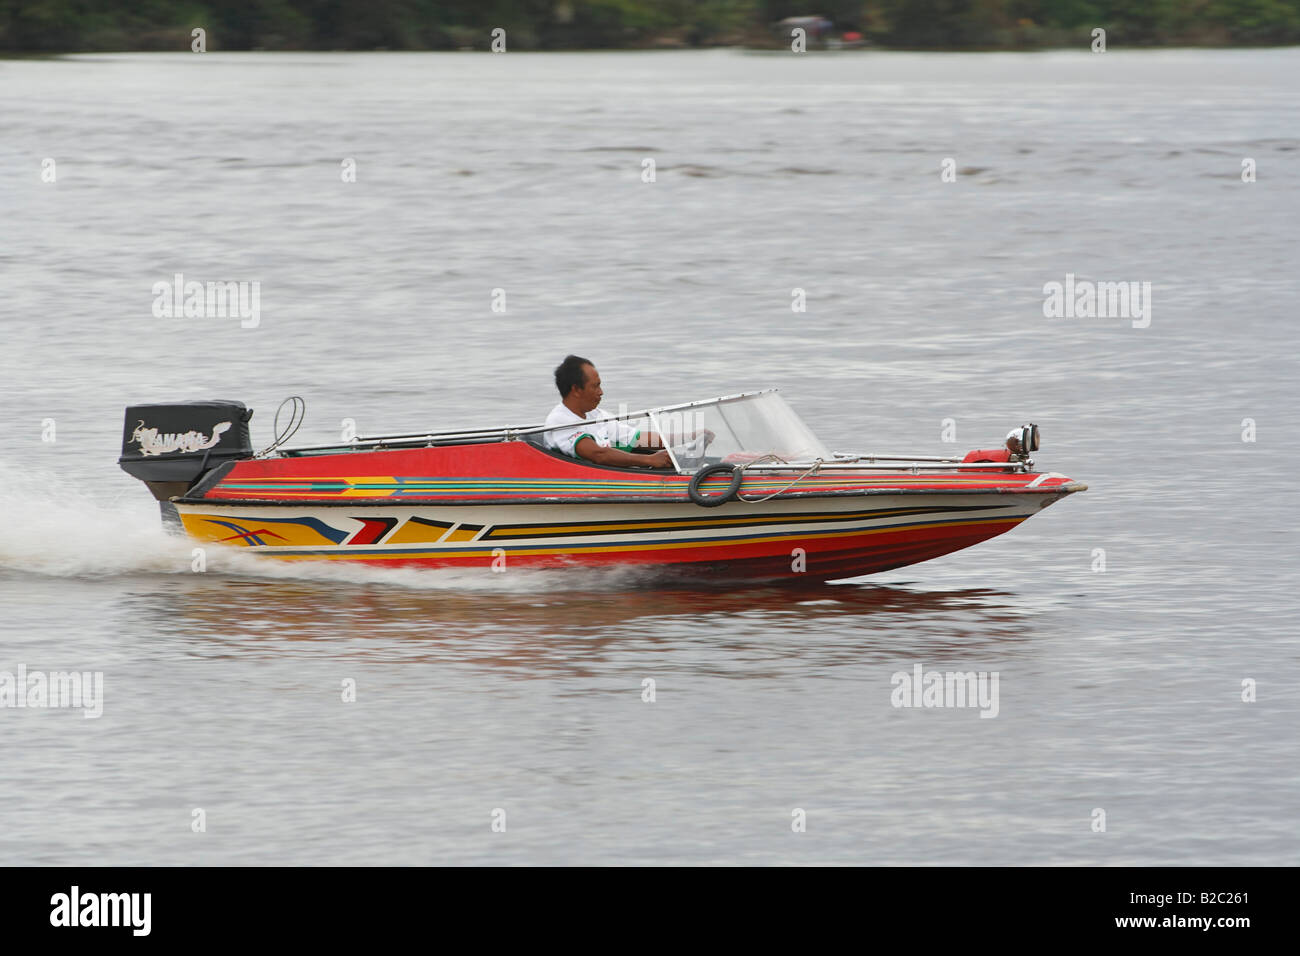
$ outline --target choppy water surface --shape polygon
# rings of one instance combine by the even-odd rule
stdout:
[[[104,56],[0,63],[0,315],[3,319],[0,515],[0,669],[102,670],[103,714],[0,708],[6,772],[0,776],[0,858],[9,863],[1296,863],[1298,657],[1295,587],[1295,271],[1300,50],[1008,55],[551,54]],[[540,420],[554,401],[548,370],[571,349],[598,362],[610,404],[657,404],[775,385],[835,449],[942,453],[941,422],[954,418],[960,448],[984,446],[1027,419],[1044,428],[1039,464],[1092,485],[1009,535],[948,558],[847,584],[808,589],[653,589],[623,575],[416,573],[273,567],[219,555],[203,575],[190,572],[190,548],[159,533],[153,501],[114,465],[126,403],[227,396],[256,405],[255,442],[266,444],[275,403],[294,392],[309,402],[301,441],[334,441],[345,416],[369,432]],[[1066,276],[1152,282],[1152,322],[1043,318],[1043,284]],[[999,712],[893,709],[891,674],[914,666],[999,672]],[[152,287],[174,275],[261,282],[261,321],[154,318]],[[791,833],[793,809],[807,810],[807,833]],[[807,312],[790,311],[793,288],[807,291]],[[1258,701],[1240,701],[1246,678],[1258,680]]]

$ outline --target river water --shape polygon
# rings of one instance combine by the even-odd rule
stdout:
[[[0,62],[0,395],[0,670],[102,672],[101,717],[70,709],[1,708],[0,861],[25,864],[646,863],[1294,864],[1300,862],[1295,511],[1288,476],[1297,470],[1295,395],[1300,50],[1123,52],[986,55],[736,53],[125,55]],[[610,575],[292,569],[218,555],[194,574],[189,547],[160,533],[154,501],[115,465],[125,404],[227,396],[255,406],[254,443],[268,444],[275,404],[296,393],[309,405],[298,443],[336,441],[345,417],[369,433],[539,421],[555,401],[549,370],[570,350],[597,362],[610,406],[664,404],[774,385],[835,450],[943,454],[997,443],[1008,428],[1032,419],[1044,430],[1038,464],[1091,485],[1008,535],[934,562],[823,588],[654,589]],[[998,674],[998,711],[892,707],[893,675],[916,667]],[[259,319],[155,317],[153,285],[184,278],[259,282]],[[1067,279],[1151,283],[1147,319],[1045,317],[1044,286]]]

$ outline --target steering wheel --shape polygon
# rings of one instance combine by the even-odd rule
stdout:
[[[693,460],[703,459],[712,440],[708,431],[705,431],[676,447],[681,450],[677,453],[679,458],[685,458]],[[698,453],[694,451],[698,442]]]

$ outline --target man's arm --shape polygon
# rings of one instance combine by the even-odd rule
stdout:
[[[582,436],[575,445],[575,451],[578,456],[596,464],[619,467],[654,467],[669,468],[673,465],[667,451],[662,450],[647,454],[636,454],[602,446],[589,436]]]
[[[644,431],[638,437],[637,442],[638,448],[664,448],[667,444],[661,435],[653,431]],[[693,440],[701,434],[705,434],[710,442],[716,437],[714,432],[707,428],[679,436],[673,435],[669,436],[673,444]]]

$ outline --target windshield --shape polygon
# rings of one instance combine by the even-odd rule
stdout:
[[[682,472],[693,472],[712,464],[723,463],[743,464],[766,456],[773,456],[787,462],[808,461],[818,458],[831,459],[831,454],[776,391],[694,404],[690,407],[652,412],[654,427],[668,442]],[[711,440],[705,432],[714,433]]]

